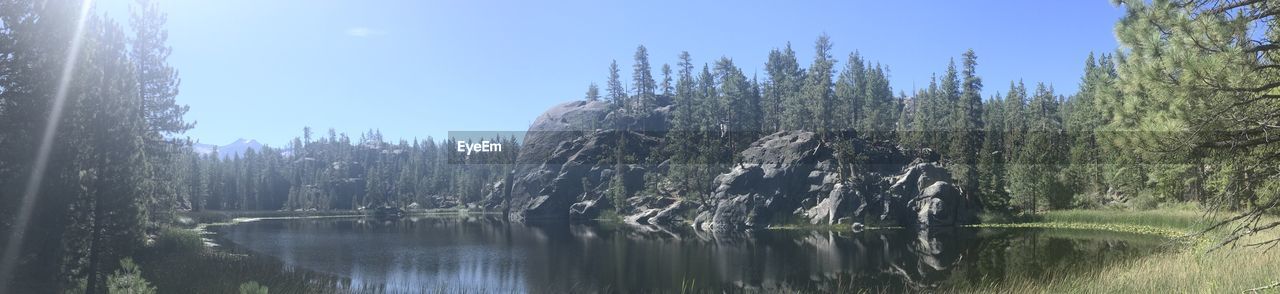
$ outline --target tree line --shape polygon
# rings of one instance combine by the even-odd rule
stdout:
[[[652,76],[646,47],[635,50],[631,92],[623,86],[616,61],[610,65],[605,100],[625,112],[654,112],[655,101],[671,100],[671,130],[656,163],[668,159],[678,163],[725,163],[762,133],[784,130],[813,130],[839,145],[843,134],[915,148],[930,148],[943,155],[961,188],[980,198],[987,209],[1007,213],[1033,213],[1048,209],[1117,207],[1151,208],[1180,203],[1196,203],[1221,210],[1249,212],[1234,220],[1251,220],[1250,225],[1236,227],[1239,234],[1280,225],[1257,222],[1262,214],[1277,210],[1277,155],[1277,82],[1274,26],[1276,7],[1258,1],[1157,1],[1151,4],[1123,2],[1128,12],[1116,28],[1122,45],[1116,52],[1086,56],[1077,93],[1059,94],[1052,85],[1037,82],[1031,90],[1023,81],[1010,81],[1008,89],[983,99],[983,81],[977,71],[977,54],[971,50],[947,64],[941,75],[932,77],[927,88],[894,96],[888,81],[888,66],[870,63],[855,50],[840,67],[831,52],[831,39],[823,34],[814,43],[814,58],[806,69],[800,65],[790,44],[768,53],[765,78],[746,77],[731,58],[723,57],[697,67],[687,51],[679,54],[675,68],[662,64],[660,85]],[[664,184],[690,198],[710,193],[709,181],[722,169],[708,164],[672,165]],[[602,99],[595,84],[589,85],[586,100]]]
[[[174,209],[205,210],[355,210],[380,206],[431,208],[477,207],[489,191],[485,189],[505,176],[515,161],[520,147],[515,137],[497,137],[485,140],[503,146],[502,152],[476,153],[464,157],[456,151],[457,137],[446,140],[400,140],[394,143],[386,141],[379,131],[371,130],[356,139],[330,129],[326,136],[314,137],[310,128],[304,128],[302,136],[293,139],[286,149],[268,147],[230,156],[189,152],[183,154],[184,159],[172,162],[181,182],[175,186],[178,201],[169,206]],[[480,139],[463,139],[469,142]]]

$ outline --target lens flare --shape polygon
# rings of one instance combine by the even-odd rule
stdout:
[[[92,0],[84,0],[81,5],[76,26],[61,74],[48,122],[45,126],[40,143],[15,221],[3,254],[3,259],[0,259],[0,292],[5,292],[9,287],[27,226],[42,182],[56,133],[64,108],[65,102],[78,59],[88,16],[92,8]]]

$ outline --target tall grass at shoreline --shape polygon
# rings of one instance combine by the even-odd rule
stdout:
[[[1181,248],[1140,258],[1111,266],[1090,274],[1064,277],[1057,280],[1016,280],[982,286],[975,289],[955,289],[960,292],[989,293],[1240,293],[1251,289],[1266,288],[1262,293],[1280,292],[1280,286],[1266,289],[1280,281],[1280,251],[1268,251],[1264,248],[1248,247],[1224,248],[1207,253],[1208,246],[1222,236],[1212,232],[1196,240],[1192,240]],[[1038,216],[1036,221],[1028,224],[1050,227],[1061,225],[1136,227],[1178,231],[1187,234],[1198,232],[1212,223],[1213,216],[1201,211],[1186,209],[1161,209],[1142,211],[1080,210],[1050,211]],[[1240,245],[1277,237],[1280,232],[1268,232],[1263,235],[1255,235],[1241,240]]]

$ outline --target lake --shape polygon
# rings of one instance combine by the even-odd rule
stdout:
[[[934,229],[927,233],[890,229],[861,232],[786,229],[733,233],[709,233],[677,228],[639,227],[619,224],[509,223],[494,215],[423,215],[388,221],[365,218],[263,220],[216,228],[216,239],[230,249],[280,262],[280,270],[306,272],[326,279],[307,278],[308,283],[332,283],[331,287],[378,292],[460,291],[473,292],[713,292],[794,291],[911,291],[956,289],[1013,280],[1042,280],[1094,272],[1113,263],[1164,250],[1169,241],[1155,236],[1101,231],[1050,229],[988,229],[966,228]],[[290,290],[275,286],[271,292]]]

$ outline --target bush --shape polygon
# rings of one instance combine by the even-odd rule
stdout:
[[[269,294],[268,287],[261,285],[255,281],[251,281],[244,283],[240,284],[239,289],[239,294]]]
[[[146,280],[142,278],[140,269],[131,258],[125,258],[120,261],[122,267],[108,278],[108,293],[117,294],[115,293],[126,294],[141,294],[156,293],[156,288],[150,285]]]

